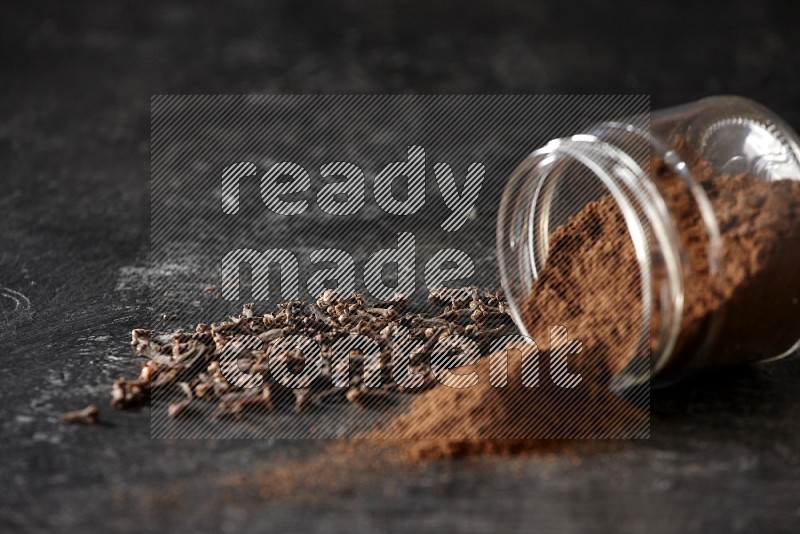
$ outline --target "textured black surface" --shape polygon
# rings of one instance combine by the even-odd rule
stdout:
[[[194,7],[191,2],[4,4],[0,40],[0,286],[22,292],[31,302],[28,312],[13,312],[4,297],[0,343],[0,419],[2,426],[0,474],[0,531],[111,529],[150,531],[162,527],[208,530],[344,531],[413,530],[607,532],[797,531],[800,525],[800,364],[797,360],[715,374],[654,394],[652,439],[585,453],[580,464],[566,457],[436,463],[411,476],[383,476],[310,502],[264,501],[249,491],[231,492],[213,486],[214,477],[244,472],[287,456],[312,457],[323,445],[314,443],[150,441],[147,412],[113,412],[105,403],[112,378],[137,371],[127,343],[130,330],[147,316],[144,271],[148,248],[149,98],[154,93],[343,92],[587,92],[651,93],[654,108],[719,92],[755,97],[800,128],[799,8],[795,2],[672,2],[669,6],[638,2],[614,6],[593,2],[508,2],[480,7],[439,2],[373,2],[370,10],[319,0],[303,6],[300,2],[223,4]],[[98,401],[106,424],[92,428],[62,427],[57,420],[59,411]]]

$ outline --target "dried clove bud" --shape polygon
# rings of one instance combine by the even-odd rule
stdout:
[[[186,399],[181,401],[170,403],[168,406],[168,418],[178,418],[188,413],[190,407],[192,403],[192,399]]]
[[[311,391],[307,388],[299,388],[293,390],[295,398],[295,405],[294,409],[295,413],[300,413],[305,410],[311,399]]]
[[[80,410],[71,411],[60,414],[60,421],[65,424],[78,424],[95,425],[99,420],[99,411],[96,405],[91,404]]]

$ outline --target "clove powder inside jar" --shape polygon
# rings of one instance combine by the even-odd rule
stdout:
[[[694,178],[703,187],[717,221],[720,240],[716,274],[709,266],[708,235],[700,215],[681,178],[661,159],[653,160],[651,172],[675,218],[687,260],[688,272],[684,279],[684,305],[680,331],[674,352],[662,372],[665,377],[677,377],[694,369],[759,361],[783,354],[792,349],[800,336],[800,277],[797,272],[800,261],[800,181],[787,179],[762,180],[745,173],[733,175],[716,174],[711,166],[688,146],[679,146]]]

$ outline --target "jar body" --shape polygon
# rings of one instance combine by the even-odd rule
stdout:
[[[584,216],[588,205],[611,197],[622,214],[638,261],[638,306],[630,308],[637,338],[619,350],[630,352],[628,365],[617,370],[622,387],[650,378],[665,382],[706,367],[764,360],[784,356],[796,349],[800,338],[800,276],[796,275],[800,249],[800,143],[796,134],[774,114],[751,101],[736,97],[715,97],[653,113],[650,117],[601,124],[586,134],[552,142],[523,161],[509,181],[501,206],[498,227],[498,251],[502,278],[515,320],[525,334],[530,330],[521,307],[541,276],[558,265],[548,265],[550,239],[561,226]],[[579,303],[582,310],[594,306],[594,302]],[[620,315],[611,321],[629,321],[629,317]]]

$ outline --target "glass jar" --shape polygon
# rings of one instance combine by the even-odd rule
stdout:
[[[638,266],[639,305],[631,313],[636,315],[636,340],[625,350],[631,353],[626,364],[615,371],[614,386],[623,388],[652,379],[655,384],[669,382],[701,368],[779,358],[792,353],[800,344],[800,181],[800,138],[779,117],[755,102],[740,97],[718,96],[620,121],[601,123],[587,133],[554,140],[528,156],[514,171],[504,191],[499,211],[497,242],[501,278],[515,322],[523,334],[530,335],[522,310],[538,279],[549,269],[559,268],[548,263],[552,236],[591,203],[609,195],[622,215]]]

